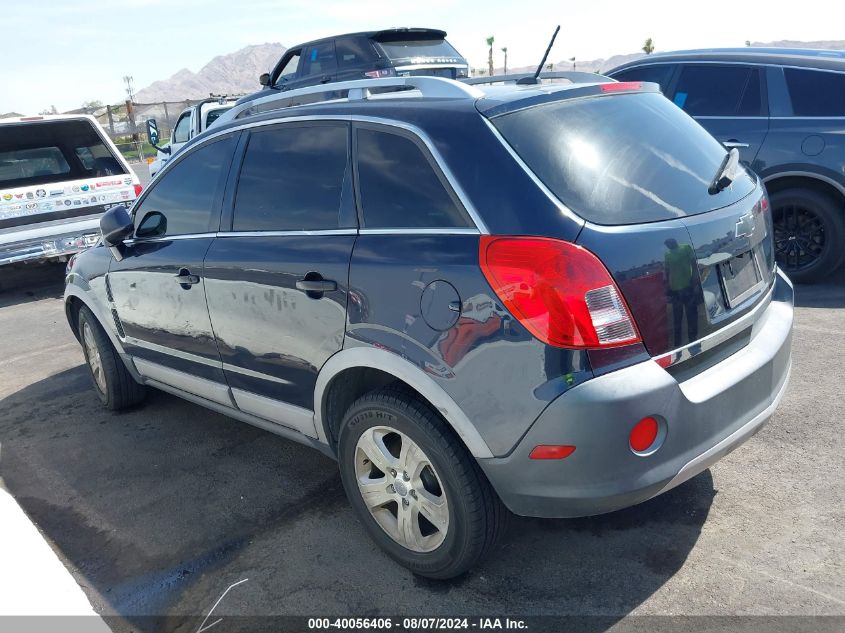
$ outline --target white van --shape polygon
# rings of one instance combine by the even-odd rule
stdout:
[[[139,180],[120,153],[93,117],[85,115],[57,115],[0,119],[0,264],[59,258],[81,251],[95,243],[99,235],[99,218],[106,209],[118,204],[130,206],[141,192]]]

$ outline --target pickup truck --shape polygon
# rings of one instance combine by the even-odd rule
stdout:
[[[158,147],[158,127],[155,119],[147,119],[147,132],[149,141],[157,151],[156,159],[149,166],[150,178],[154,177],[173,155],[190,140],[207,129],[218,117],[235,104],[236,98],[218,97],[213,97],[201,101],[188,107],[181,112],[172,133],[170,142],[164,146]]]
[[[63,258],[85,249],[94,244],[99,236],[99,218],[106,210],[116,205],[131,206],[141,191],[139,180],[120,153],[94,118],[86,115],[52,115],[0,119],[0,265]]]

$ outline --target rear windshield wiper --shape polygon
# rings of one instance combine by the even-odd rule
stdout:
[[[739,164],[739,151],[735,148],[731,148],[728,152],[708,190],[711,195],[715,195],[722,191],[732,183],[736,177]]]

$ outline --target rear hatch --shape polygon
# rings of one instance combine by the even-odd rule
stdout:
[[[43,223],[62,221],[101,213],[112,204],[131,204],[136,197],[137,179],[110,143],[101,134],[92,119],[74,118],[26,120],[0,124],[0,232],[6,234]]]
[[[466,61],[445,38],[446,32],[433,29],[391,29],[376,33],[372,37],[380,51],[390,62],[399,76],[413,76],[418,75],[437,76],[453,79],[468,77],[468,66]]]
[[[739,167],[730,184],[716,192],[711,186],[725,165],[728,151],[698,124],[661,95],[654,84],[613,84],[577,87],[510,105],[497,102],[486,112],[494,126],[555,197],[587,221],[577,241],[601,258],[625,297],[649,353],[654,357],[695,343],[735,321],[764,299],[773,281],[772,225],[765,194],[754,176]]]

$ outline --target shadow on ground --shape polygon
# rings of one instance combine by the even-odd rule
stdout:
[[[821,283],[815,284],[801,284],[795,285],[795,299],[797,307],[823,308],[845,308],[845,265],[835,273]]]
[[[54,298],[62,296],[64,289],[65,268],[66,264],[62,262],[46,262],[30,264],[15,264],[3,266],[0,278],[0,308],[11,306],[47,298]]]
[[[434,582],[414,577],[385,558],[366,536],[348,509],[334,462],[311,450],[154,390],[143,407],[118,415],[103,410],[92,392],[85,367],[79,366],[34,384],[0,402],[1,474],[8,488],[72,570],[100,613],[122,616],[109,622],[117,630],[186,630],[191,616],[204,614],[230,582],[249,576],[249,592],[232,599],[231,609],[240,614],[434,615],[499,613],[625,615],[656,591],[681,567],[698,538],[715,493],[709,472],[662,496],[633,508],[604,516],[573,520],[515,519],[508,537],[482,566],[454,582]],[[374,590],[374,576],[381,587],[397,587],[397,591]],[[148,615],[169,615],[167,620],[147,620]]]

